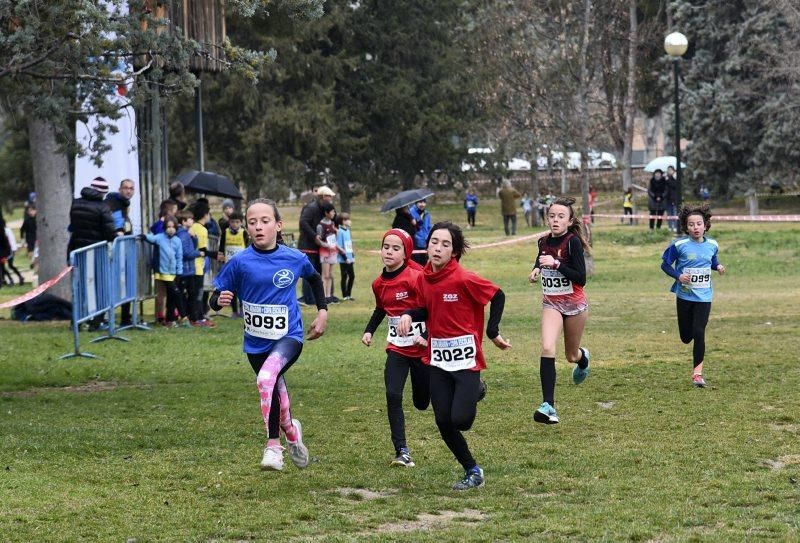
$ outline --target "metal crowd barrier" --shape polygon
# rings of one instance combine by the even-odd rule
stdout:
[[[142,286],[140,271],[140,260],[141,246],[145,241],[137,241],[136,236],[129,235],[116,238],[112,245],[112,263],[113,277],[119,278],[113,285],[114,302],[108,316],[109,328],[109,336],[113,336],[114,332],[131,328],[150,330],[148,326],[139,321],[139,293]],[[130,303],[131,311],[131,324],[116,328],[115,316],[117,307]],[[145,270],[146,277],[150,277],[149,270]]]
[[[61,359],[79,357],[98,358],[90,353],[81,352],[79,341],[79,328],[82,323],[103,315],[109,311],[113,304],[111,260],[109,254],[109,245],[105,242],[100,242],[71,252],[69,262],[73,266],[72,275],[72,323],[74,339],[74,352],[63,355]]]
[[[137,316],[143,314],[143,301],[156,297],[153,279],[152,258],[153,250],[153,246],[144,240],[137,240],[137,295],[135,304],[138,308]],[[136,327],[142,329],[150,329],[144,323],[134,320]]]
[[[213,281],[219,272],[221,264],[218,260],[206,257],[206,262],[207,264],[204,271],[203,288],[204,291],[214,292]],[[218,251],[220,243],[220,236],[208,234],[207,250],[211,252]]]

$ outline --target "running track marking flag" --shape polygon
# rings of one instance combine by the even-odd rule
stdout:
[[[56,276],[38,286],[38,287],[19,297],[0,304],[0,309],[13,307],[32,299],[45,291],[57,283],[67,275],[72,270],[72,266],[67,266]]]

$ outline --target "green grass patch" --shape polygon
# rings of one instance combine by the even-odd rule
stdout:
[[[638,227],[598,224],[595,229],[595,274],[586,286],[592,309],[584,340],[592,355],[592,374],[580,388],[570,384],[570,368],[559,351],[556,398],[562,424],[550,428],[532,423],[532,411],[541,400],[538,376],[540,291],[526,283],[536,245],[530,242],[470,251],[463,264],[499,283],[508,295],[501,331],[515,347],[503,353],[486,341],[489,393],[467,438],[488,479],[484,489],[459,495],[449,488],[462,473],[438,435],[431,411],[417,412],[406,399],[407,433],[417,468],[389,469],[392,450],[385,410],[382,347],[363,348],[359,339],[374,305],[369,285],[381,268],[374,250],[392,217],[375,214],[374,206],[358,206],[353,213],[357,253],[355,302],[332,306],[327,335],[306,345],[300,361],[287,373],[295,416],[302,420],[313,462],[302,472],[288,462],[283,473],[263,473],[258,468],[264,437],[254,376],[241,350],[241,322],[217,317],[218,328],[128,331],[131,342],[88,343],[93,334],[82,335],[82,347],[102,358],[59,361],[57,357],[71,350],[71,335],[64,323],[27,324],[0,321],[0,532],[4,541],[440,541],[792,541],[800,538],[800,385],[797,276],[799,227],[719,223],[712,231],[729,274],[714,278],[716,294],[707,335],[707,390],[691,388],[691,348],[679,342],[669,279],[658,269],[668,236]],[[466,233],[473,244],[504,240],[499,209],[491,202],[478,209],[478,227]],[[463,221],[460,205],[431,205],[434,217]],[[288,228],[295,231],[297,208],[284,209]],[[1,289],[0,301],[14,297],[16,289]],[[307,323],[314,311],[304,308]]]

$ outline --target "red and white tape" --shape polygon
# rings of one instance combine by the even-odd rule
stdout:
[[[712,215],[712,221],[754,222],[800,222],[800,215]],[[660,219],[665,220],[670,219],[677,220],[678,216],[654,215],[649,215],[641,214],[635,215],[613,214],[594,214],[595,218],[632,219],[640,219],[644,220],[653,219]]]
[[[72,266],[67,266],[56,276],[46,281],[34,289],[21,296],[6,302],[0,304],[0,308],[10,308],[25,302],[34,298],[48,289],[57,283],[72,271]]]

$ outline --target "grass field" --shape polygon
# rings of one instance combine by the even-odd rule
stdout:
[[[800,310],[800,226],[720,223],[711,228],[728,273],[714,279],[716,293],[707,335],[706,373],[709,389],[691,388],[691,348],[679,342],[669,279],[659,269],[660,257],[669,235],[603,222],[595,227],[595,273],[586,287],[592,308],[584,343],[592,352],[592,374],[580,388],[570,384],[568,365],[559,351],[556,397],[561,425],[545,426],[532,423],[532,411],[541,401],[538,373],[539,289],[526,284],[535,245],[529,242],[473,250],[462,263],[501,285],[508,297],[501,330],[514,349],[502,352],[486,341],[488,395],[467,438],[486,475],[486,487],[463,494],[449,489],[462,472],[439,437],[430,411],[416,412],[406,398],[407,432],[417,468],[389,469],[392,450],[386,418],[382,371],[385,357],[381,344],[365,349],[359,341],[373,306],[369,285],[379,271],[378,257],[365,251],[376,246],[390,219],[365,206],[354,209],[354,235],[357,251],[356,302],[332,306],[326,336],[309,344],[287,378],[314,462],[302,472],[290,464],[280,473],[258,471],[264,437],[253,374],[241,350],[240,321],[218,318],[219,328],[129,331],[130,342],[87,343],[92,335],[82,336],[82,347],[102,358],[57,360],[72,347],[66,323],[30,324],[0,321],[0,539],[7,541],[601,541],[800,541]],[[479,227],[466,233],[474,245],[503,240],[498,207],[484,203],[478,214]],[[460,206],[432,205],[433,218],[463,220]],[[25,291],[16,287],[0,290],[0,302]],[[286,222],[294,231],[298,209],[286,208]]]

